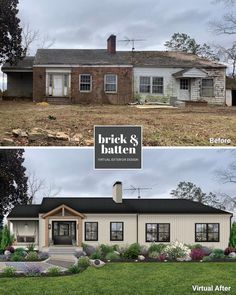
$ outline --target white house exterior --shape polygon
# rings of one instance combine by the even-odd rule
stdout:
[[[82,243],[94,245],[103,244],[111,244],[126,245],[138,242],[142,245],[149,245],[154,242],[159,243],[169,243],[177,240],[187,244],[199,243],[203,245],[215,248],[225,248],[228,246],[231,224],[231,213],[217,209],[187,200],[169,199],[122,199],[122,184],[118,182],[114,185],[113,192],[113,198],[45,198],[40,205],[19,206],[14,208],[8,217],[8,221],[9,227],[16,240],[15,247],[25,247],[30,243],[34,243],[38,249],[46,251],[54,246],[61,247],[65,246],[80,247]]]

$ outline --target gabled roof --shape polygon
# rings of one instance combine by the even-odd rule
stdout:
[[[196,68],[195,66],[194,68],[186,69],[179,71],[173,74],[174,77],[178,79],[183,78],[203,78],[207,77],[207,72],[205,70]]]
[[[114,54],[109,54],[106,49],[39,49],[36,55],[34,65],[131,65],[143,67],[185,67],[189,68],[193,67],[204,68],[224,68],[227,66],[201,58],[195,55],[182,52],[164,51],[137,51],[133,52],[127,51],[118,51]]]
[[[39,213],[45,214],[62,205],[67,206],[83,214],[138,214],[208,214],[231,214],[231,213],[195,202],[183,199],[124,199],[122,204],[115,203],[112,198],[44,198],[41,205],[25,206],[19,206],[15,207],[8,217],[14,218],[21,217],[37,217]]]
[[[33,65],[35,57],[33,56],[28,56],[21,60],[15,65],[10,65],[9,63],[5,63],[2,67],[2,71],[5,72],[16,70],[25,70],[32,71],[33,69]]]

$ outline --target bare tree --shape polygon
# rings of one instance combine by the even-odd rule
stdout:
[[[28,204],[34,204],[38,195],[38,197],[43,197],[47,198],[52,197],[50,198],[55,197],[59,194],[61,189],[60,188],[56,189],[53,183],[47,184],[46,181],[43,179],[39,179],[34,172],[32,173],[30,173],[28,179],[28,193],[27,191],[28,197]]]
[[[218,181],[219,181],[223,184],[227,184],[231,183],[232,184],[236,184],[236,161],[233,161],[226,169],[222,169],[215,171],[216,176]],[[220,193],[221,196],[223,200],[224,204],[229,210],[234,211],[236,210],[236,196],[231,196],[225,193]]]
[[[217,46],[218,48],[218,55],[223,61],[232,66],[232,73],[231,75],[234,79],[236,75],[236,43],[235,43],[229,48],[225,48],[222,46]]]
[[[26,56],[28,56],[32,54],[33,47],[40,48],[45,48],[47,49],[53,46],[55,42],[55,40],[50,38],[49,35],[42,35],[39,30],[33,30],[28,22],[27,24],[23,24],[22,28],[22,40],[23,46],[25,53]]]
[[[224,15],[221,21],[216,20],[211,22],[210,21],[210,26],[213,30],[215,33],[220,34],[230,34],[228,35],[236,34],[236,13],[234,12],[230,11]],[[232,5],[233,7],[236,3],[236,0],[216,0],[213,2],[221,2],[225,4],[230,10],[232,10]]]

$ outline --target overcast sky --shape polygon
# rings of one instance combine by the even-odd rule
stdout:
[[[214,0],[201,0],[195,1],[177,0],[121,0],[117,1],[111,0],[88,0],[84,1],[72,0],[68,1],[56,0],[21,0],[19,5],[20,13],[20,18],[24,24],[29,23],[33,29],[39,29],[42,34],[49,35],[51,39],[55,39],[54,47],[59,48],[104,48],[106,45],[106,39],[112,33],[117,35],[119,39],[124,39],[124,37],[145,39],[147,41],[138,43],[136,49],[163,49],[164,42],[169,39],[174,32],[182,32],[187,33],[201,42],[226,42],[230,37],[215,36],[209,29],[209,21],[214,20],[219,20],[228,9],[222,4],[216,4]],[[118,43],[118,48],[129,50],[131,49],[131,45],[125,47],[125,43]]]
[[[25,160],[24,164],[27,168],[27,173],[34,172],[39,179],[45,179],[48,185],[53,185],[55,189],[61,189],[59,197],[102,196],[111,197],[112,187],[115,181],[122,181],[125,189],[131,186],[148,187],[152,188],[152,190],[142,192],[142,198],[169,198],[171,190],[176,188],[180,181],[190,181],[201,187],[203,191],[208,193],[211,191],[217,193],[221,191],[234,195],[235,193],[235,185],[223,185],[218,182],[214,174],[215,170],[226,167],[236,156],[231,150],[222,152],[214,149],[144,149],[144,159],[143,170],[127,171],[95,171],[93,168],[93,149],[26,149],[25,154]],[[130,198],[136,198],[138,194],[125,191],[124,196]],[[42,192],[38,197],[37,202],[41,202]]]
[[[234,36],[216,36],[210,29],[209,22],[222,19],[222,16],[230,9],[220,3],[216,3],[217,0],[201,0],[195,1],[177,0],[121,0],[117,1],[111,0],[88,0],[84,1],[72,0],[67,1],[57,0],[20,0],[19,9],[19,15],[22,24],[29,24],[33,30],[39,30],[42,36],[47,37],[50,41],[54,40],[55,42],[52,48],[106,48],[106,41],[110,34],[117,35],[118,42],[117,46],[118,50],[131,50],[133,45],[118,41],[127,38],[144,39],[145,41],[135,43],[136,50],[164,50],[163,44],[176,32],[186,33],[195,38],[199,43],[220,44],[224,46],[230,46],[235,40]],[[42,42],[38,40],[33,47],[32,53],[35,53],[36,48],[40,47]],[[0,71],[0,81],[2,81],[2,75]],[[6,79],[3,87],[6,88]]]

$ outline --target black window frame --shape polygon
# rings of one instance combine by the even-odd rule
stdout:
[[[220,223],[195,223],[195,242],[198,243],[203,243],[216,242],[220,242]],[[205,241],[201,240],[198,240],[197,237],[197,226],[199,225],[206,225],[206,239]],[[218,230],[217,235],[218,233],[218,239],[216,240],[209,240],[209,230],[209,225],[218,225]],[[210,232],[211,233],[216,233],[214,232]]]
[[[110,241],[124,241],[124,222],[117,221],[114,221],[110,222]],[[112,224],[122,224],[122,231],[116,231],[118,230],[114,231],[112,229]],[[115,232],[122,232],[122,238],[120,239],[113,239],[112,237],[112,233]]]
[[[187,78],[181,78],[180,81],[180,90],[189,90],[190,82],[189,84],[189,79]]]
[[[161,243],[169,243],[170,241],[170,223],[146,223],[145,236],[146,243],[152,243],[156,242]],[[157,227],[157,240],[155,240],[149,241],[147,237],[148,232],[147,227],[148,229],[148,225],[156,225]],[[169,236],[168,234],[168,240],[164,241],[159,239],[160,229],[159,231],[160,225],[168,225],[169,230],[168,232]]]
[[[85,222],[85,227],[84,236],[85,234],[84,240],[87,241],[98,241],[98,222],[94,222],[90,221],[92,222]],[[86,236],[87,230],[87,225],[90,224],[96,224],[97,226],[96,239],[87,239],[87,234]]]

